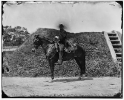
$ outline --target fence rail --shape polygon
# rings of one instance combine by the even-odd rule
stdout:
[[[17,46],[5,46],[2,48],[2,52],[5,51],[14,51],[19,47]]]

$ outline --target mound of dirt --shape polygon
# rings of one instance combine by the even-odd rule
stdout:
[[[10,66],[10,73],[6,75],[9,76],[25,76],[29,77],[46,76],[50,76],[50,69],[48,65],[48,63],[43,52],[42,47],[41,47],[34,53],[31,51],[33,47],[33,41],[34,35],[38,34],[42,37],[46,37],[52,40],[55,35],[59,35],[59,31],[54,29],[40,28],[37,31],[30,35],[30,37],[12,54],[8,56],[7,55],[9,65]],[[118,76],[116,75],[120,74],[120,69],[112,60],[110,52],[105,40],[104,35],[103,36],[102,32],[88,32],[74,33],[70,33],[68,32],[67,38],[73,38],[86,52],[86,72],[87,76]],[[60,66],[55,66],[55,76],[75,76],[79,75],[79,70],[78,66],[74,60],[65,62]]]

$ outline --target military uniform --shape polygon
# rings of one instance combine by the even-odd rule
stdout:
[[[59,41],[58,45],[59,43],[59,55],[58,64],[62,64],[63,51],[64,49],[66,38],[67,34],[65,30],[63,29],[64,27],[62,24],[60,27],[60,32]]]

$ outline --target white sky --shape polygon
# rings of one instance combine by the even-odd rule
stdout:
[[[18,26],[26,27],[28,30],[28,31],[32,33],[32,32],[36,31],[37,28],[53,28],[57,29],[58,24],[61,23],[65,24],[67,28],[66,30],[72,32],[88,32],[95,31],[93,32],[100,31],[110,31],[114,30],[122,32],[121,31],[121,12],[122,8],[117,3],[113,2],[102,2],[96,3],[82,2],[73,4],[69,3],[60,3],[56,2],[54,3],[27,3],[19,5],[13,4],[9,5],[5,4],[4,7],[3,24],[4,26],[8,25],[13,27]]]

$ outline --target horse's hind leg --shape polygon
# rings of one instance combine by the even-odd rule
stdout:
[[[82,75],[85,74],[85,58],[75,58],[76,61],[80,68],[80,74],[79,79],[81,79]]]

